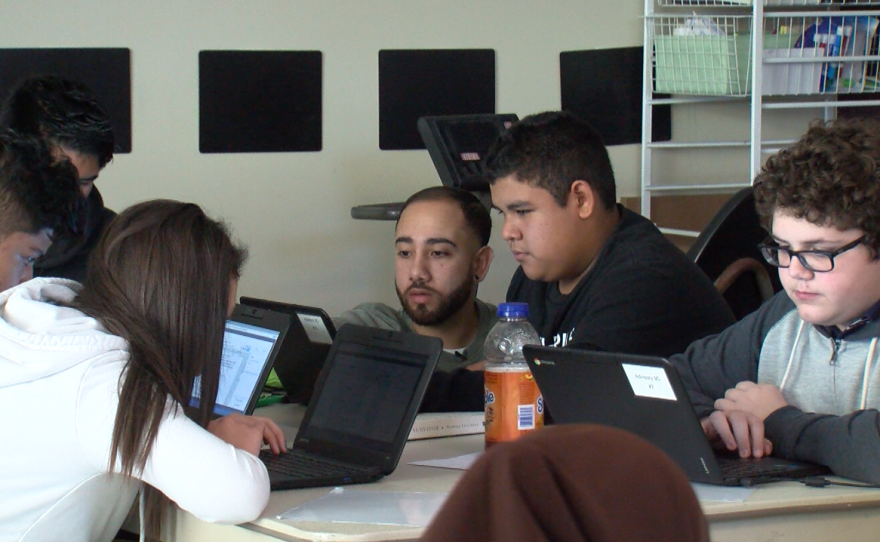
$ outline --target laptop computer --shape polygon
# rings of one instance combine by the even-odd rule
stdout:
[[[286,453],[275,455],[266,449],[259,455],[268,468],[272,490],[362,483],[376,480],[395,471],[429,381],[442,350],[442,340],[432,337],[347,324],[339,329],[292,447]]]
[[[332,320],[323,309],[301,305],[285,303],[243,296],[240,300],[241,305],[287,314],[290,318],[290,326],[282,343],[280,351],[275,361],[274,368],[289,401],[295,403],[307,403],[310,399],[319,374],[330,350],[336,331]]]
[[[252,413],[271,369],[280,352],[290,325],[290,319],[287,315],[243,305],[237,305],[225,325],[221,364],[221,374],[213,414],[218,417],[234,413],[248,415]],[[199,404],[199,384],[196,378],[190,404],[193,408]]]
[[[522,349],[555,423],[594,423],[612,426],[632,432],[655,444],[679,464],[691,481],[721,485],[753,485],[761,482],[804,477],[830,472],[823,466],[771,457],[742,459],[735,455],[713,450],[704,433],[677,371],[665,358],[528,345]]]

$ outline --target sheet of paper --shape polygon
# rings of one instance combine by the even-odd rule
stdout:
[[[449,493],[409,492],[370,491],[348,489],[337,487],[325,495],[276,516],[277,519],[288,521],[306,521],[416,526],[426,526],[444,503]]]
[[[416,461],[409,463],[413,465],[463,470],[467,470],[482,454],[484,452],[478,452],[470,454],[444,459]]]
[[[692,486],[699,500],[706,501],[744,502],[755,490],[754,488],[719,486],[710,484],[692,483]]]

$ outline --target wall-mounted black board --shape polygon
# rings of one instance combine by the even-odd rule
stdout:
[[[318,51],[269,51],[205,50],[199,52],[199,151],[205,153],[308,152],[322,150],[322,53]]]
[[[59,76],[80,82],[90,88],[107,112],[112,122],[117,153],[130,153],[132,148],[131,109],[131,73],[130,50],[126,48],[10,48],[0,50],[0,98],[5,100],[12,88],[20,81],[30,76],[46,74]]]
[[[606,146],[641,143],[643,74],[643,47],[619,48],[560,52],[561,109],[570,111],[590,123],[602,136]],[[652,130],[654,141],[665,141],[671,138],[671,117],[669,105],[654,106]]]
[[[495,113],[495,54],[493,49],[444,49],[434,50],[425,49],[421,50],[379,50],[379,148],[385,150],[425,149],[424,144],[417,130],[418,117],[433,116]]]

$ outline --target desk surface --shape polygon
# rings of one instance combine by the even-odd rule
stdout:
[[[743,502],[705,501],[701,503],[709,521],[713,541],[724,542],[738,540],[797,541],[820,540],[874,541],[880,526],[880,490],[839,487],[811,488],[796,482],[786,482],[760,486]],[[330,488],[273,492],[268,506],[261,517],[253,523],[237,526],[222,526],[205,523],[184,512],[177,511],[172,531],[165,540],[259,541],[276,539],[298,541],[340,541],[416,540],[424,528],[418,527],[320,522],[286,522],[275,519],[276,515],[326,494]],[[409,465],[411,461],[447,458],[483,450],[483,435],[457,437],[412,441],[407,444],[398,467],[391,475],[375,483],[350,486],[365,491],[406,491],[449,492],[463,471]],[[302,415],[302,409],[288,405],[272,405],[257,412],[279,421],[288,436],[292,436]]]

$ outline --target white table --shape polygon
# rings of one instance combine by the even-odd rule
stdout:
[[[880,490],[838,487],[810,488],[796,482],[761,485],[742,503],[705,501],[701,503],[709,521],[713,542],[756,541],[781,542],[785,541],[874,542],[880,539]],[[268,506],[259,520],[239,526],[222,526],[203,522],[184,512],[176,511],[165,537],[166,542],[180,541],[251,542],[275,540],[298,541],[363,541],[416,540],[424,528],[365,524],[347,524],[324,522],[288,522],[275,519],[276,515],[326,494],[329,487],[301,490],[273,492]],[[415,466],[408,464],[417,460],[449,458],[483,450],[483,435],[471,435],[408,442],[398,468],[391,475],[375,483],[347,487],[368,491],[409,491],[448,492],[461,475],[461,471]],[[302,415],[303,409],[286,405],[274,405],[258,412],[279,421],[291,438]]]

